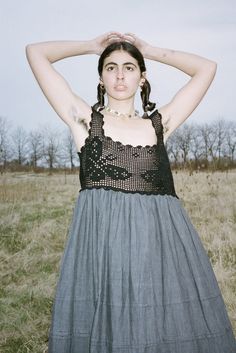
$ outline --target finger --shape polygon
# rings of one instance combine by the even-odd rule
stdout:
[[[119,32],[113,31],[109,31],[111,32],[108,32],[107,36],[110,37],[111,36],[115,36],[113,35],[117,36],[121,36],[121,33]]]
[[[117,37],[111,37],[113,38],[108,38],[107,42],[108,41],[110,42],[117,41],[121,41],[121,38]]]
[[[129,36],[125,36],[123,40],[132,44],[134,44],[136,40],[135,39],[135,38]]]
[[[122,38],[121,37],[116,35],[111,35],[113,36],[109,36],[107,39],[107,41],[111,42],[116,41],[121,41]]]
[[[121,38],[119,35],[115,34],[111,34],[107,36],[108,41],[110,39],[118,38]]]
[[[121,35],[113,33],[111,35],[110,33],[107,37],[109,38],[110,37],[121,37]]]
[[[134,42],[135,42],[136,38],[134,37],[137,37],[133,34],[129,33],[125,33],[124,36],[124,38],[126,38],[131,41]]]
[[[125,35],[133,37],[135,37],[135,34],[128,32],[126,33],[125,34]]]
[[[110,33],[121,34],[121,32],[116,31],[112,31],[112,30],[107,33]]]

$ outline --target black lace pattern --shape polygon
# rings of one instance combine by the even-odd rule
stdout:
[[[89,131],[89,135],[86,139],[84,145],[78,153],[80,160],[80,175],[81,191],[85,189],[98,188],[110,189],[133,193],[149,194],[166,194],[174,196],[178,198],[175,191],[169,160],[163,141],[163,127],[161,121],[161,116],[157,109],[149,116],[156,133],[157,139],[157,144],[150,146],[149,145],[143,146],[133,146],[129,144],[124,144],[119,141],[115,141],[110,137],[105,135],[103,127],[104,124],[103,115],[92,107],[92,111]]]
[[[117,156],[113,155],[112,153],[105,155],[103,155],[102,145],[102,141],[96,135],[91,142],[87,149],[87,158],[85,162],[87,174],[92,181],[98,181],[105,180],[107,176],[114,180],[124,180],[129,178],[132,174],[126,169],[118,166],[111,163],[117,160]]]

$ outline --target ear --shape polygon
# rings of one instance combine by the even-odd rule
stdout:
[[[145,81],[146,77],[146,72],[143,72],[141,77],[139,85],[141,86],[139,87],[142,87]]]
[[[103,81],[101,77],[100,76],[99,82],[102,86],[103,82]]]

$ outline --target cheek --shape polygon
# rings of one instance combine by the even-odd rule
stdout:
[[[130,80],[132,80],[132,82],[140,83],[139,82],[141,78],[141,74],[140,76],[136,71],[135,75],[134,72],[131,76],[130,74]]]
[[[140,82],[140,77],[133,77],[132,80],[132,85],[137,86],[139,86]]]
[[[115,75],[109,74],[103,74],[102,78],[103,76],[103,81],[105,85],[113,82],[115,78]]]

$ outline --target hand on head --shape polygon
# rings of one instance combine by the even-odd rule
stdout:
[[[111,31],[95,38],[94,40],[96,48],[96,52],[99,56],[100,55],[106,47],[114,42],[125,41],[126,41],[134,45],[140,50],[143,55],[146,47],[149,44],[139,38],[134,34],[129,32],[130,33],[123,33],[125,34],[115,31]]]

